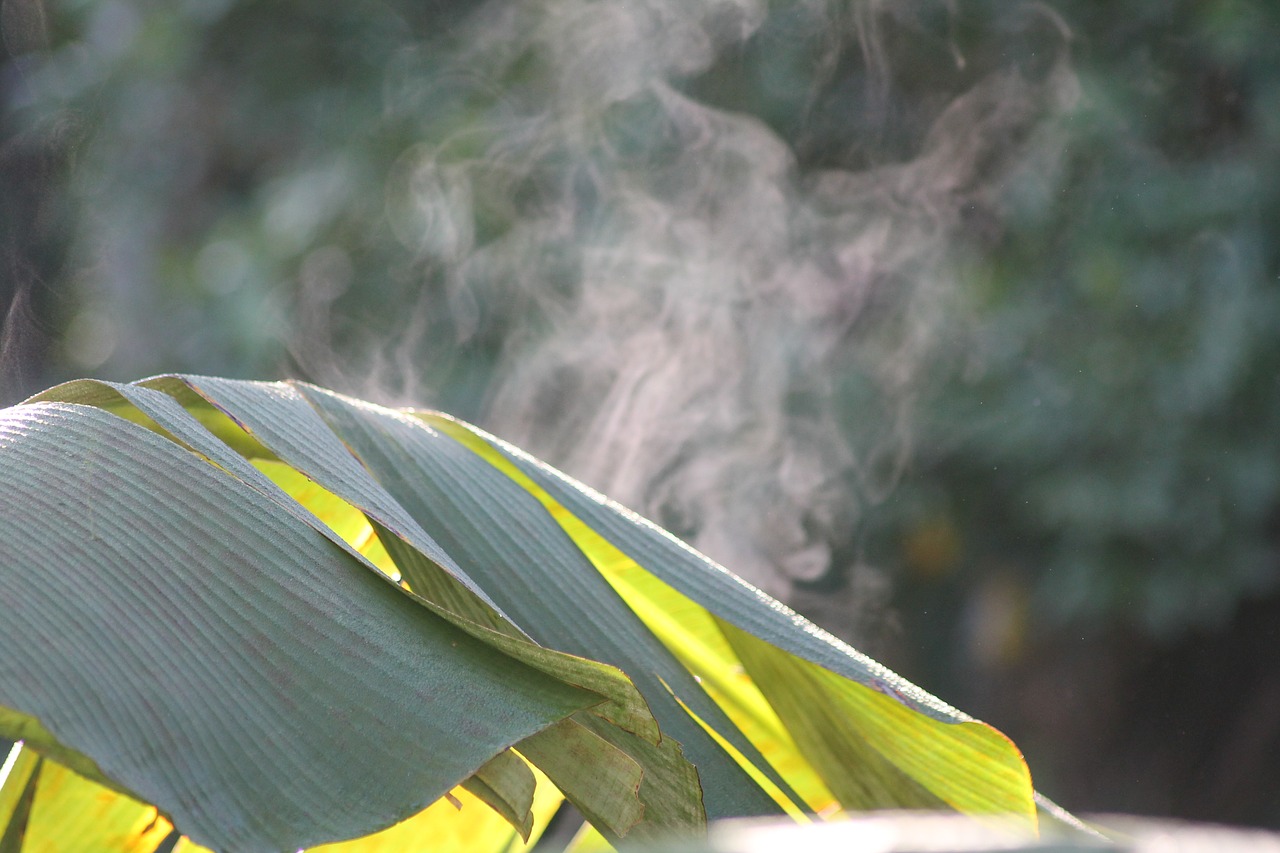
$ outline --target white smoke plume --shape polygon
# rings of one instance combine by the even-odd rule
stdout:
[[[793,147],[759,118],[698,102],[682,84],[747,44],[779,7],[750,0],[545,0],[485,5],[458,36],[459,52],[438,84],[493,95],[499,107],[479,126],[418,146],[403,158],[388,192],[403,236],[440,272],[460,339],[501,334],[504,352],[484,425],[671,529],[751,581],[847,635],[863,633],[883,591],[874,572],[856,565],[855,531],[865,506],[883,498],[911,456],[911,413],[920,375],[955,316],[961,249],[977,226],[997,228],[1005,183],[1054,148],[1045,121],[1075,97],[1062,36],[1056,58],[1038,75],[1001,67],[931,112],[928,129],[888,163],[856,162],[846,168],[806,169]],[[810,1],[789,9],[826,33],[797,98],[811,98],[842,62],[859,61],[867,72],[866,110],[890,110],[893,69],[881,43],[881,26],[902,22],[920,3]],[[505,224],[485,234],[485,221]]]

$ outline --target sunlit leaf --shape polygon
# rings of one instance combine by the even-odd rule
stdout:
[[[829,809],[836,799],[808,760],[802,755],[780,719],[740,663],[715,619],[703,608],[653,575],[568,511],[468,426],[444,416],[421,414],[423,418],[494,465],[533,494],[631,608],[706,689],[774,769],[778,770],[812,811]],[[793,806],[789,797],[779,791],[780,804],[785,811]],[[736,752],[731,743],[722,743],[727,752]],[[759,770],[749,761],[748,773]]]
[[[409,851],[429,851],[435,853],[521,853],[531,849],[564,799],[545,776],[541,776],[531,806],[532,832],[527,842],[503,819],[466,790],[456,789],[452,794],[455,801],[442,799],[414,817],[376,834],[351,841],[311,848],[307,853],[405,853]]]
[[[156,809],[83,777],[53,760],[41,757],[31,748],[21,750],[0,791],[0,848],[3,853],[66,853],[89,850],[116,853],[150,853],[172,832],[173,826]]]
[[[846,809],[947,806],[970,813],[1017,815],[1034,828],[1036,811],[1029,771],[1018,750],[1000,733],[959,713],[821,631],[659,530],[518,451],[463,423],[437,415],[422,415],[522,485],[547,509],[598,568],[673,649],[681,649],[690,668],[716,687],[722,700],[781,762],[808,766],[797,777],[815,800],[829,789]],[[762,696],[777,714],[765,713],[759,705]],[[641,565],[653,572],[652,580],[635,570]]]

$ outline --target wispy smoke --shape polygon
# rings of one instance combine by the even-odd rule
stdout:
[[[857,566],[854,532],[864,507],[886,495],[911,455],[911,412],[921,370],[946,332],[958,286],[958,247],[998,227],[1004,183],[1053,141],[1037,128],[1073,97],[1074,85],[1061,55],[1038,74],[1000,68],[932,111],[927,128],[886,164],[851,156],[847,169],[802,167],[803,132],[788,141],[759,118],[698,102],[687,83],[752,42],[768,21],[769,5],[748,0],[548,0],[487,5],[460,35],[456,60],[438,85],[493,95],[497,105],[478,126],[415,148],[404,159],[388,190],[401,236],[439,271],[460,338],[501,335],[505,343],[485,425],[691,540],[699,548],[773,594],[805,606],[804,591],[822,582],[831,610],[815,614],[847,633],[858,631],[856,598],[877,591],[876,574]],[[788,11],[824,34],[794,94],[822,122],[820,92],[844,62],[861,66],[865,92],[860,108],[889,115],[893,73],[878,28],[912,4],[808,2]]]

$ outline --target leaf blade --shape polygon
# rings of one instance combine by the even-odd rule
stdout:
[[[0,476],[8,486],[0,498],[0,537],[10,558],[0,570],[0,595],[13,605],[0,610],[0,639],[29,653],[0,659],[0,704],[37,718],[62,743],[93,758],[105,774],[167,809],[196,840],[221,849],[289,848],[375,830],[420,809],[502,749],[600,698],[517,663],[427,613],[278,504],[152,432],[90,407],[38,403],[0,413]],[[399,775],[395,785],[359,773],[330,747],[340,740]],[[337,794],[300,784],[318,771],[342,780]],[[48,685],[41,672],[73,673],[75,685]],[[234,745],[245,741],[270,747],[272,760]],[[190,671],[192,649],[212,649]],[[102,697],[91,709],[76,695]],[[349,805],[353,791],[364,799],[358,810]]]

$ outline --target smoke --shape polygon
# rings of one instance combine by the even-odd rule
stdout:
[[[779,598],[792,601],[845,635],[873,632],[885,586],[875,571],[858,563],[855,532],[866,507],[884,498],[911,458],[911,415],[923,370],[958,321],[959,268],[965,246],[997,237],[1006,183],[1017,170],[1043,162],[1056,143],[1045,119],[1067,107],[1075,93],[1061,34],[1053,57],[1038,67],[994,67],[976,76],[952,42],[948,48],[963,88],[946,89],[916,115],[898,150],[873,152],[875,140],[848,138],[818,157],[815,127],[838,125],[830,92],[855,70],[859,95],[842,108],[863,110],[849,125],[888,135],[895,121],[893,68],[883,28],[911,26],[923,7],[949,4],[811,1],[776,7],[746,0],[546,0],[487,4],[456,33],[454,57],[433,83],[456,99],[488,99],[476,124],[407,151],[388,185],[388,207],[398,233],[435,276],[430,310],[448,310],[458,342],[502,340],[501,360],[489,396],[484,425],[687,538],[700,549]],[[807,45],[807,62],[740,86],[787,86],[804,120],[785,135],[755,115],[698,98],[699,79],[732,79],[734,62],[764,39],[783,44],[788,36]]]

